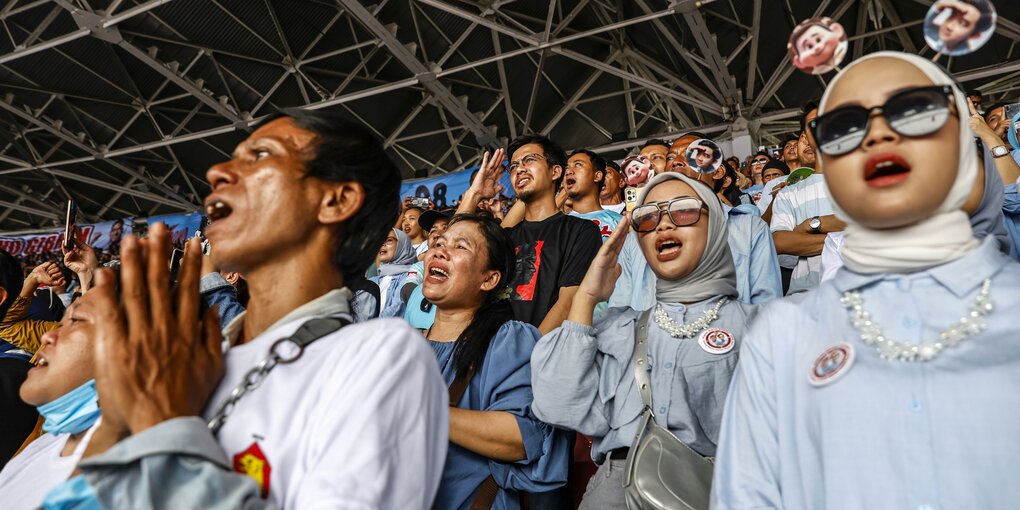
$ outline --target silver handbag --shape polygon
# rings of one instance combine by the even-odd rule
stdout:
[[[644,407],[638,432],[628,454],[624,482],[625,500],[628,510],[675,509],[707,510],[709,506],[713,468],[711,460],[702,456],[682,442],[667,429],[657,424],[652,409],[651,384],[647,368],[647,328],[650,311],[645,311],[636,324],[635,347],[633,359],[635,380],[643,401]]]

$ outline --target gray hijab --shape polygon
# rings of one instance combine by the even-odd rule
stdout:
[[[720,201],[714,192],[706,186],[681,174],[672,171],[655,175],[645,186],[638,197],[638,203],[643,205],[650,190],[659,184],[672,180],[680,180],[694,189],[709,211],[709,223],[707,243],[703,255],[693,271],[687,275],[677,280],[665,280],[657,276],[656,291],[656,300],[668,303],[687,303],[698,302],[717,296],[738,297],[735,269],[728,243],[727,215]]]
[[[401,230],[394,228],[393,230],[398,240],[393,259],[390,262],[381,264],[378,270],[378,276],[382,277],[395,275],[401,273],[407,272],[411,264],[415,263],[417,260],[416,252],[409,237]]]
[[[995,159],[987,148],[984,151],[984,188],[982,198],[979,206],[969,217],[974,236],[979,239],[983,239],[988,236],[992,236],[998,241],[1000,249],[1004,253],[1009,255],[1012,244],[1004,224],[1003,208],[1005,191],[1004,186],[995,164]]]

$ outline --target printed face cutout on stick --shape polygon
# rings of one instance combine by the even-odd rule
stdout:
[[[690,167],[699,173],[708,174],[714,173],[721,167],[723,160],[723,155],[721,150],[717,144],[711,140],[707,139],[698,139],[690,144],[685,153],[685,157]]]
[[[930,8],[925,18],[924,29],[925,40],[929,47],[942,54],[952,56],[966,55],[979,49],[990,39],[995,30],[997,15],[991,0],[938,0]]]
[[[648,157],[643,155],[634,155],[626,158],[621,165],[627,186],[634,187],[643,187],[648,180],[654,175],[654,170],[653,165]]]
[[[842,25],[827,17],[819,17],[806,20],[795,27],[789,38],[787,46],[789,56],[791,61],[796,68],[807,73],[817,75],[827,73],[833,70],[841,64],[846,56],[848,44],[847,35]]]

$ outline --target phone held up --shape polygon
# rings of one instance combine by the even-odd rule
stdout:
[[[72,200],[68,200],[66,208],[66,212],[64,234],[63,245],[65,250],[69,251],[75,248],[75,240],[74,233],[76,224],[77,210],[77,204]]]

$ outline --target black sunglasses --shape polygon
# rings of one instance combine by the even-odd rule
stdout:
[[[667,212],[670,219],[675,226],[680,227],[692,225],[699,222],[704,202],[697,198],[689,196],[682,196],[667,201],[642,205],[634,208],[631,217],[632,226],[636,232],[643,233],[650,232],[656,229],[661,219],[663,210]]]
[[[943,127],[952,113],[950,109],[950,99],[954,94],[951,86],[931,86],[904,90],[893,95],[882,105],[869,108],[854,105],[842,107],[826,113],[812,120],[809,125],[819,151],[825,155],[838,156],[846,154],[858,148],[864,140],[869,129],[873,111],[883,116],[891,129],[902,136],[913,137],[925,136],[934,133]]]

